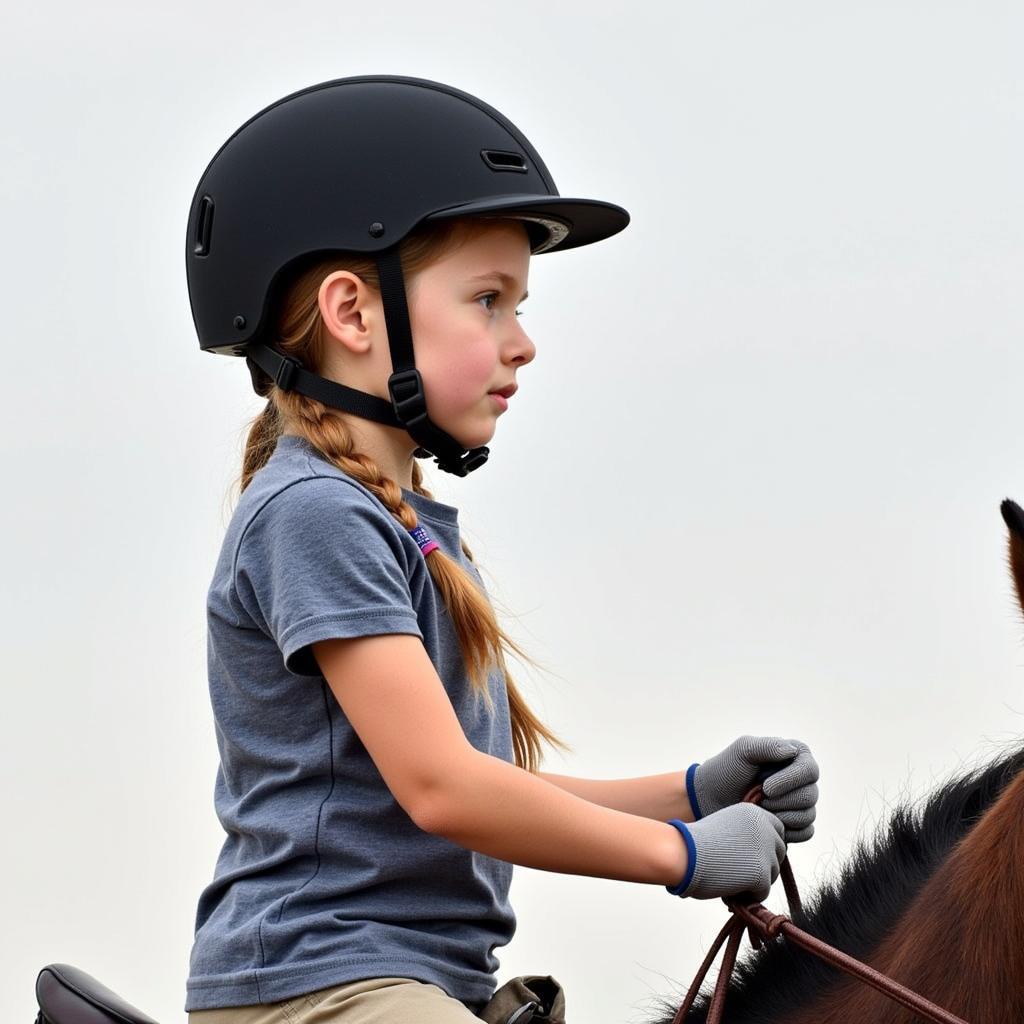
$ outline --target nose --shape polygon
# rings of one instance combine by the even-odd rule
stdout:
[[[516,329],[509,343],[509,351],[507,357],[512,361],[524,365],[532,361],[536,353],[536,346],[520,324],[516,323]]]

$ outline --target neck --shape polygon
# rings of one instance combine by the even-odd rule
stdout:
[[[406,431],[363,420],[354,423],[356,418],[345,416],[345,425],[352,437],[355,451],[372,459],[384,476],[409,490],[414,490],[413,481],[414,458],[413,453],[418,446]],[[284,429],[282,435],[303,436],[299,430]]]
[[[352,430],[355,450],[370,457],[379,468],[382,474],[406,489],[412,490],[413,452],[418,446],[411,439],[409,434],[403,430],[375,424],[369,424],[370,430],[361,426],[358,430]]]

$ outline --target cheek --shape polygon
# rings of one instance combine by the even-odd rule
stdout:
[[[435,344],[423,355],[422,370],[429,395],[445,409],[456,410],[474,405],[483,399],[488,388],[495,385],[495,355],[493,348],[479,332],[450,330],[445,337],[434,335]],[[420,366],[420,356],[417,351],[417,365]]]

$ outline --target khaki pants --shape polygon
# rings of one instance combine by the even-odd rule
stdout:
[[[480,1024],[481,1019],[472,1013],[466,1005],[450,996],[436,985],[403,977],[380,977],[345,983],[274,1003],[192,1011],[188,1015],[188,1024]]]

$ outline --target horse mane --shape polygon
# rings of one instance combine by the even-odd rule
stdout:
[[[947,782],[917,805],[907,802],[897,805],[887,822],[866,839],[860,839],[836,878],[823,884],[792,917],[794,924],[860,960],[866,960],[894,930],[902,915],[960,840],[973,828],[1024,766],[1024,746]],[[841,978],[835,968],[779,939],[757,952],[748,953],[737,965],[727,1002],[729,1024],[768,1024],[789,1018],[822,995]],[[709,999],[702,993],[686,1018],[688,1024],[702,1024],[706,1019]],[[668,1024],[676,1010],[665,1005],[667,1016],[658,1024]]]

